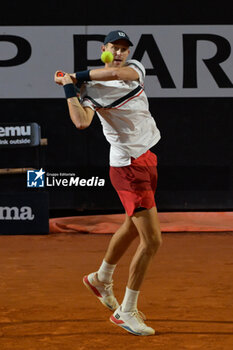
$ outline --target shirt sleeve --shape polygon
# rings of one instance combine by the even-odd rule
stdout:
[[[143,86],[146,74],[144,66],[138,61],[133,59],[132,60],[128,60],[126,63],[126,65],[127,65],[134,69],[139,75],[139,80],[140,84],[142,84]]]
[[[88,107],[92,109],[94,112],[95,110],[95,106],[94,105],[89,99],[85,98],[85,99],[81,101],[82,108],[83,107]]]
[[[82,84],[80,92],[81,96],[81,102],[80,102],[83,108],[84,107],[90,107],[94,112],[95,110],[95,106],[93,102],[92,102],[90,98],[88,98],[87,94],[87,90],[85,82],[84,84]]]

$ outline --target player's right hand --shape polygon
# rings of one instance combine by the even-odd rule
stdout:
[[[68,73],[64,72],[63,71],[64,75],[64,76],[59,75],[58,73],[62,72],[60,71],[62,70],[59,70],[55,72],[54,79],[55,83],[59,85],[64,85],[69,83],[73,83],[73,81]]]

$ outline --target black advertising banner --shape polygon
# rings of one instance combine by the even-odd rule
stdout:
[[[48,218],[48,193],[44,192],[36,192],[32,193],[18,192],[20,193],[8,194],[0,194],[0,235],[9,234],[15,235],[20,234],[48,234],[49,229]]]
[[[24,123],[18,122],[16,123],[1,123],[0,126],[0,147],[2,148],[3,147],[7,148],[12,147],[29,147],[38,146],[40,143],[41,132],[40,127],[37,123]]]

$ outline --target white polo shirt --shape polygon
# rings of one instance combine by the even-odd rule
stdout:
[[[120,80],[104,81],[91,81],[82,85],[81,92],[81,103],[83,107],[89,107],[96,111],[102,125],[104,134],[107,140],[110,144],[110,165],[116,167],[126,166],[131,164],[131,157],[137,158],[144,153],[158,142],[160,138],[160,133],[152,116],[149,111],[148,101],[145,93],[143,89],[145,76],[145,69],[141,63],[136,60],[130,60],[125,63],[139,73],[139,81],[124,81]]]

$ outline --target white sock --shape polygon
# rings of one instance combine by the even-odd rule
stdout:
[[[98,277],[99,281],[109,283],[112,281],[112,276],[114,271],[116,267],[116,265],[114,265],[108,264],[104,259],[98,271]]]
[[[137,301],[139,293],[139,291],[133,290],[126,287],[126,290],[125,295],[123,301],[121,305],[121,308],[122,312],[128,312],[133,311],[137,309]]]

